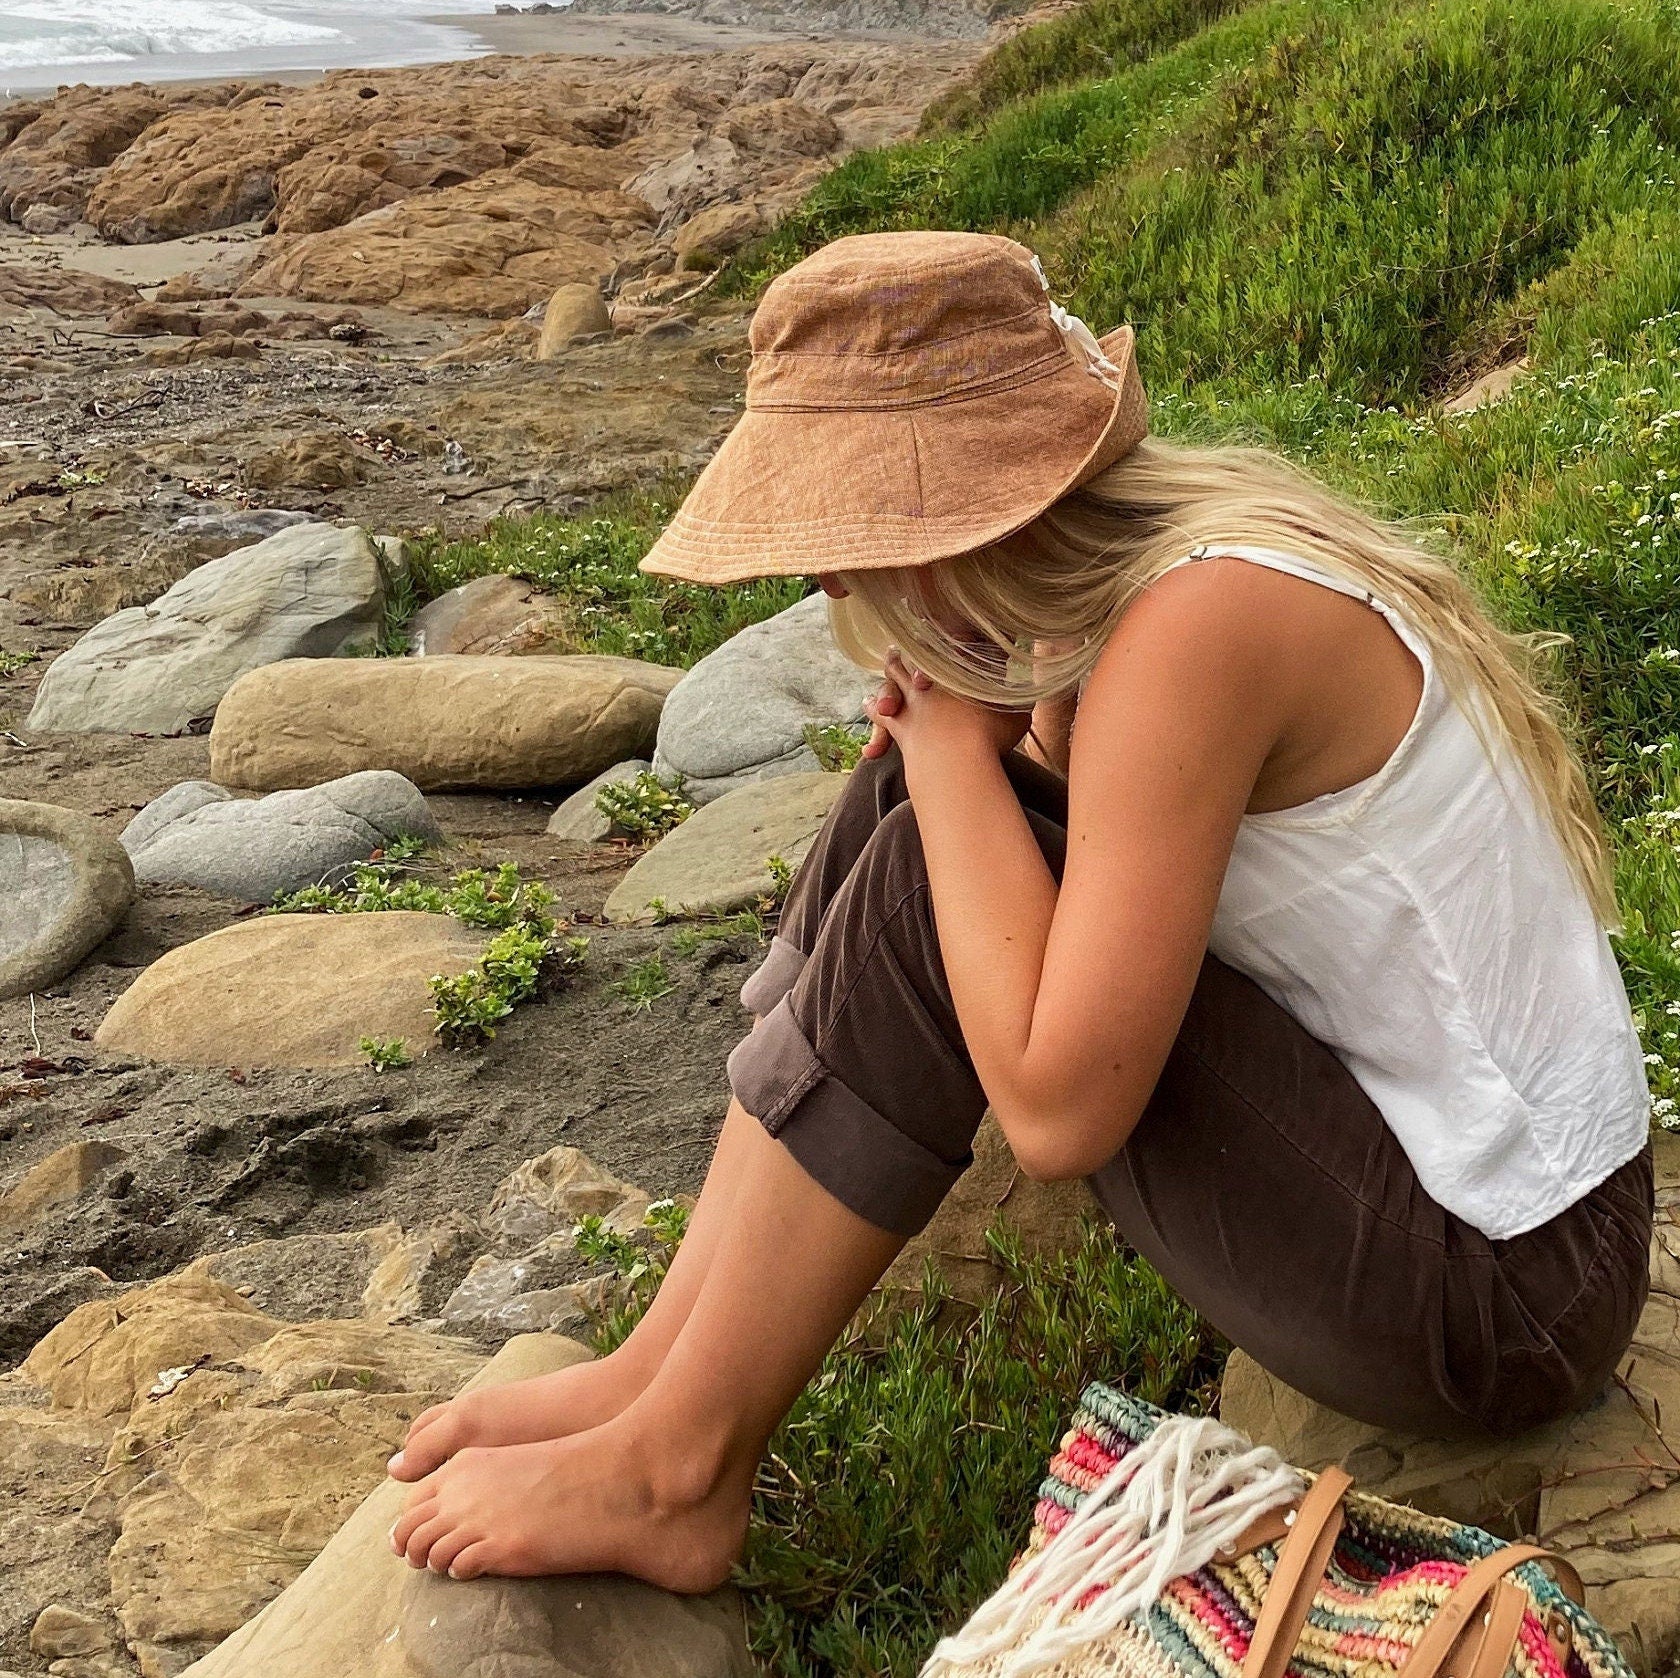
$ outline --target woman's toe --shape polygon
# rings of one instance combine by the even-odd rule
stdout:
[[[428,1488],[424,1492],[412,1494],[404,1510],[391,1529],[390,1539],[393,1552],[399,1555],[406,1554],[410,1538],[417,1529],[436,1514],[436,1495]]]
[[[453,1579],[463,1581],[480,1577],[490,1566],[491,1547],[487,1541],[476,1541],[465,1546],[457,1553],[448,1569],[449,1576]]]
[[[455,1447],[459,1430],[452,1406],[447,1404],[433,1407],[419,1415],[411,1426],[402,1448],[388,1462],[388,1471],[393,1478],[406,1482],[417,1481],[433,1471],[447,1459]]]
[[[434,1545],[446,1538],[453,1528],[454,1522],[444,1515],[434,1514],[432,1518],[422,1523],[410,1532],[405,1548],[406,1559],[412,1568],[422,1569],[428,1566],[430,1553]]]
[[[478,1539],[478,1533],[463,1525],[458,1525],[432,1542],[425,1565],[433,1572],[439,1574],[449,1574],[458,1556]]]

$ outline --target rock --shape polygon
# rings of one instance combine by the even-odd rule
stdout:
[[[1529,369],[1530,363],[1528,357],[1524,356],[1480,376],[1459,393],[1441,404],[1443,412],[1455,414],[1469,412],[1486,405],[1500,401],[1509,393]]]
[[[661,319],[651,323],[643,329],[643,335],[650,340],[658,342],[684,340],[694,335],[695,321],[691,315],[679,314],[670,314]]]
[[[761,211],[751,203],[726,202],[713,205],[688,219],[674,233],[672,243],[683,267],[689,269],[708,269],[758,235],[765,226]]]
[[[748,780],[770,775],[810,771],[820,767],[805,740],[806,727],[861,722],[864,702],[879,682],[853,664],[836,648],[828,624],[826,599],[818,593],[767,620],[744,629],[698,662],[677,685],[661,717],[654,766],[663,777],[684,776],[686,797],[703,804]]]
[[[639,1228],[649,1202],[647,1195],[603,1169],[579,1149],[561,1145],[521,1165],[496,1188],[484,1221],[487,1229],[502,1243],[526,1248],[557,1234],[568,1238],[579,1219],[591,1215],[603,1217],[615,1231],[628,1234]]]
[[[361,1292],[360,1315],[392,1324],[437,1318],[447,1297],[485,1246],[485,1233],[476,1220],[460,1213],[450,1213],[436,1223],[405,1233],[369,1276]]]
[[[44,1608],[34,1622],[29,1641],[31,1650],[46,1659],[92,1655],[114,1648],[117,1640],[113,1629],[103,1620],[60,1603],[55,1603]]]
[[[79,217],[77,212],[69,207],[43,204],[34,205],[17,220],[25,233],[40,236],[49,236],[65,232],[77,224]]]
[[[107,1012],[94,1040],[108,1050],[170,1063],[244,1068],[362,1065],[361,1038],[401,1039],[412,1057],[436,1047],[429,980],[433,975],[465,973],[481,952],[486,938],[449,916],[405,911],[337,915],[270,915],[239,922],[171,950],[145,970]]]
[[[1680,1660],[1680,1546],[1670,1540],[1680,1489],[1672,1441],[1664,1437],[1665,1418],[1680,1413],[1680,1136],[1657,1133],[1658,1227],[1653,1241],[1652,1293],[1618,1377],[1587,1411],[1513,1439],[1446,1441],[1371,1427],[1338,1415],[1289,1388],[1239,1351],[1226,1366],[1220,1414],[1227,1423],[1307,1469],[1338,1461],[1355,1477],[1361,1489],[1509,1537],[1535,1532],[1578,1567],[1588,1585],[1588,1606],[1620,1641],[1638,1670],[1661,1674]]]
[[[358,864],[400,836],[441,844],[443,835],[419,791],[399,774],[371,769],[306,789],[280,791],[256,800],[235,799],[226,789],[205,781],[180,783],[145,807],[125,829],[122,842],[133,862],[136,879],[147,883],[188,885],[248,902],[265,902],[312,884],[340,885]]]
[[[16,1231],[27,1227],[45,1211],[77,1199],[126,1155],[115,1145],[97,1141],[85,1141],[62,1146],[25,1173],[19,1181],[0,1198],[0,1231]]]
[[[609,922],[648,920],[661,911],[678,916],[726,913],[749,905],[774,892],[774,879],[766,860],[775,855],[794,868],[803,858],[846,781],[844,774],[784,774],[740,786],[696,812],[643,855],[609,896],[604,911]]]
[[[587,1336],[619,1290],[617,1278],[601,1275],[579,1279],[585,1268],[569,1235],[558,1235],[515,1257],[482,1255],[446,1301],[441,1312],[442,1323],[449,1331],[486,1338],[497,1344],[515,1334],[544,1332]]]
[[[0,302],[24,308],[43,308],[63,316],[100,316],[137,298],[134,286],[74,269],[42,268],[28,265],[0,263]]]
[[[606,304],[597,286],[582,284],[568,284],[557,289],[549,300],[544,313],[536,354],[538,361],[550,361],[576,336],[593,334],[612,330]]]
[[[174,533],[210,541],[223,541],[242,544],[256,542],[293,527],[318,522],[313,514],[296,510],[250,508],[183,515],[175,520],[171,528]]]
[[[390,1481],[378,1486],[296,1582],[264,1611],[186,1673],[185,1678],[247,1678],[256,1673],[286,1674],[286,1678],[436,1678],[442,1674],[519,1672],[547,1678],[606,1678],[606,1674],[658,1674],[660,1678],[751,1678],[756,1670],[746,1649],[738,1597],[728,1588],[705,1598],[678,1598],[618,1576],[516,1580],[485,1578],[464,1585],[412,1570],[390,1552],[387,1536],[408,1488]],[[472,1385],[532,1377],[586,1358],[577,1343],[546,1336],[523,1336],[509,1342]]]
[[[380,627],[386,582],[379,556],[364,530],[315,524],[291,528],[197,567],[149,606],[123,610],[93,628],[48,667],[28,720],[30,729],[167,734],[213,714],[223,696],[242,674],[278,660],[332,655],[373,640]]]
[[[651,772],[652,766],[648,760],[635,758],[613,766],[567,797],[557,808],[547,824],[547,832],[552,838],[583,844],[603,842],[612,836],[616,830],[609,818],[600,811],[595,802],[596,795],[603,787],[635,781],[640,774]]]
[[[446,655],[418,659],[294,661],[251,672],[227,694],[211,734],[211,775],[222,784],[259,789],[303,786],[371,767],[394,769],[425,790],[530,788],[578,783],[616,762],[648,749],[656,730],[661,706],[682,672],[633,660],[589,655],[523,657]]]
[[[21,1368],[25,1380],[48,1391],[56,1408],[95,1417],[125,1417],[142,1404],[165,1371],[231,1357],[267,1339],[281,1326],[228,1288],[208,1278],[183,1275],[79,1307],[37,1344]]]
[[[284,1319],[345,1318],[363,1315],[363,1295],[372,1277],[406,1238],[399,1225],[389,1223],[353,1233],[304,1234],[259,1241],[200,1257],[183,1274],[205,1276],[233,1290],[263,1313]]]
[[[452,654],[501,655],[567,651],[565,625],[560,601],[525,580],[497,573],[478,578],[438,596],[415,613],[406,626],[410,654],[417,656]]]
[[[55,805],[0,799],[0,897],[8,906],[0,928],[0,1001],[47,988],[69,973],[118,926],[134,898],[134,870],[121,846],[87,817]]]
[[[174,1673],[218,1643],[295,1580],[366,1493],[384,1481],[386,1461],[417,1411],[454,1391],[481,1360],[460,1341],[362,1322],[289,1325],[235,1356],[181,1372],[170,1390],[144,1404],[112,1444],[110,1494],[120,1500],[120,1531],[109,1557],[111,1595],[122,1629],[144,1672]]]
[[[261,348],[256,342],[224,332],[212,332],[198,338],[155,345],[144,352],[142,359],[149,366],[184,366],[211,359],[235,359],[256,360],[261,358]]]
[[[243,478],[248,487],[270,489],[301,487],[323,490],[351,487],[367,480],[373,473],[373,461],[347,439],[335,433],[310,433],[293,438],[252,458],[244,467]]]
[[[1002,1224],[1020,1241],[1023,1252],[1034,1257],[1074,1251],[1081,1245],[1085,1221],[1102,1217],[1084,1181],[1036,1183],[1022,1174],[994,1118],[988,1112],[973,1142],[974,1160],[920,1235],[913,1237],[883,1279],[884,1287],[919,1290],[929,1258],[954,1297],[979,1306],[996,1294],[1006,1279],[992,1257],[987,1237],[992,1227]]]

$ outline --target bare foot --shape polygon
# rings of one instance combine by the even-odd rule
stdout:
[[[661,1475],[647,1439],[621,1418],[589,1433],[547,1442],[462,1451],[413,1489],[391,1536],[392,1548],[412,1565],[466,1580],[486,1574],[515,1577],[612,1571],[627,1573],[668,1590],[699,1594],[723,1584],[745,1538],[750,1496],[751,1472],[702,1480],[673,1452],[674,1475]]]
[[[620,1414],[643,1391],[647,1378],[616,1354],[597,1361],[577,1364],[560,1371],[467,1394],[422,1412],[412,1423],[401,1450],[389,1460],[391,1477],[407,1482],[420,1481],[459,1452],[468,1448],[510,1446],[556,1439],[596,1428]]]

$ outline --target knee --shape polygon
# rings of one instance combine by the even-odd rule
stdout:
[[[893,807],[880,817],[859,859],[860,870],[877,886],[877,897],[890,897],[895,901],[927,883],[927,871],[924,851],[913,807],[906,801]]]
[[[845,809],[867,812],[868,820],[878,823],[894,810],[906,804],[908,799],[902,756],[895,748],[879,758],[861,759],[849,774],[839,802]]]

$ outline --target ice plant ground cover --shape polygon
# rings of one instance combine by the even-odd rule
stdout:
[[[1559,671],[1619,854],[1620,955],[1642,1029],[1659,1123],[1680,1121],[1680,169],[1680,79],[1673,74],[1676,0],[1090,0],[1001,46],[909,143],[849,158],[770,238],[741,255],[719,284],[741,298],[825,240],[851,231],[928,226],[1008,232],[1041,252],[1056,295],[1098,329],[1130,319],[1162,435],[1270,444],[1457,555],[1511,627],[1568,635]],[[763,1478],[744,1577],[760,1652],[789,1678],[913,1673],[934,1641],[994,1584],[1026,1528],[1040,1463],[1087,1374],[1174,1405],[1205,1398],[1211,1350],[1191,1316],[1134,1261],[1105,1252],[1099,1239],[1064,1266],[1012,1262],[1010,1288],[980,1319],[944,1304],[877,1319],[846,1339],[776,1442]],[[700,598],[633,572],[680,485],[611,508],[607,525],[553,519],[499,527],[483,542],[434,548],[430,590],[491,569],[519,570],[578,600],[590,647],[690,663],[724,634],[787,603],[784,583]],[[1529,369],[1502,401],[1455,415],[1441,399],[1523,356]]]

